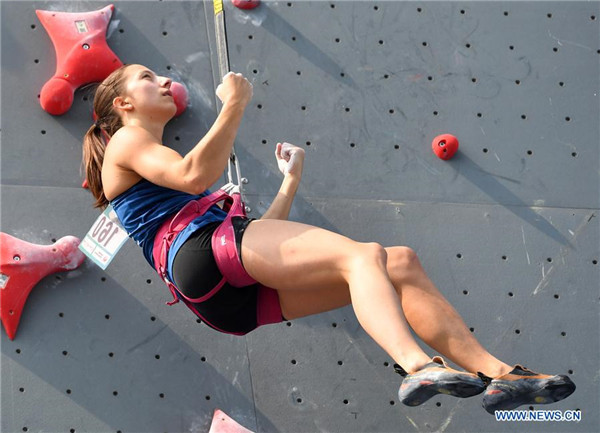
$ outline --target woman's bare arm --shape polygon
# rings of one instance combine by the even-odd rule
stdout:
[[[124,126],[111,138],[110,152],[114,154],[112,160],[123,169],[130,170],[153,183],[173,189],[195,194],[202,192],[219,179],[222,174],[228,159],[247,104],[252,96],[252,89],[248,81],[238,74],[229,74],[224,80],[224,84],[217,89],[217,94],[223,102],[223,107],[214,124],[203,138],[184,156],[158,142],[156,138],[142,127],[134,126]]]
[[[277,195],[268,209],[260,219],[279,219],[286,220],[288,219],[292,204],[300,182],[300,178],[287,175],[284,179]]]
[[[292,204],[300,182],[302,174],[305,155],[305,151],[302,149],[289,143],[278,143],[275,152],[279,167],[284,175],[284,179],[278,193],[270,207],[260,219],[288,219]]]

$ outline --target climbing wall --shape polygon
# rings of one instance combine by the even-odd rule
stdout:
[[[219,408],[250,430],[261,432],[534,432],[599,432],[600,203],[599,176],[600,6],[598,2],[523,2],[265,1],[254,11],[241,11],[225,3],[231,66],[254,82],[254,95],[236,142],[253,218],[266,211],[281,182],[274,155],[276,141],[290,141],[306,149],[305,175],[290,218],[323,227],[362,241],[376,241],[386,246],[407,244],[417,251],[428,273],[485,347],[509,364],[521,363],[535,370],[570,375],[578,387],[573,397],[547,408],[582,411],[580,423],[498,422],[481,408],[481,396],[463,400],[439,395],[418,408],[403,407],[396,399],[400,378],[393,372],[392,361],[361,329],[350,308],[262,328],[243,338],[219,334],[200,324],[182,305],[167,307],[169,295],[134,243],[129,241],[105,272],[88,261],[76,271],[47,277],[31,292],[14,342],[1,332],[1,432],[207,432],[214,408]],[[35,9],[80,12],[100,9],[109,3],[81,1],[1,2],[1,101],[2,105],[1,230],[32,243],[49,244],[66,235],[84,236],[98,215],[90,194],[80,186],[81,138],[91,123],[91,89],[78,90],[71,111],[56,118],[40,109],[38,94],[57,66],[51,41],[36,17]],[[187,111],[166,127],[164,143],[183,153],[192,148],[215,120],[216,58],[211,3],[192,1],[117,1],[106,41],[124,63],[141,63],[186,85],[191,99]],[[451,161],[440,161],[431,151],[431,140],[441,132],[458,136],[461,149]]]

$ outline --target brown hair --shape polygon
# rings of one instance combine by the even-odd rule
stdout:
[[[115,132],[123,126],[120,116],[113,108],[113,99],[124,94],[126,79],[125,70],[128,65],[124,65],[111,73],[97,88],[94,96],[93,109],[97,118],[95,122],[88,130],[83,139],[83,151],[82,166],[88,186],[96,201],[94,207],[104,209],[109,203],[103,192],[101,173],[105,150],[108,142]]]

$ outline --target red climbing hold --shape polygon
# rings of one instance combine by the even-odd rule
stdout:
[[[85,256],[78,248],[80,240],[73,236],[66,236],[60,239],[52,245],[45,246],[30,243],[0,232],[0,318],[10,339],[14,339],[20,319],[24,305],[33,287],[42,279],[48,275],[58,272],[76,269],[84,262]]]
[[[215,409],[213,418],[209,433],[253,433],[252,431],[245,428],[232,419],[226,414],[219,409]]]
[[[443,134],[434,138],[432,145],[432,150],[440,159],[444,160],[448,160],[452,158],[457,151],[459,146],[458,141],[456,137],[450,134]]]
[[[260,0],[232,0],[233,5],[241,9],[253,9],[260,5]]]
[[[104,80],[110,73],[123,64],[106,43],[106,31],[114,10],[114,5],[110,5],[99,10],[83,13],[76,13],[36,10],[36,14],[49,35],[55,48],[57,65],[55,75],[43,86],[40,96],[40,102],[43,109],[53,115],[61,115],[68,111],[72,104],[74,92],[77,88],[85,84]]]
[[[187,107],[188,103],[188,93],[186,88],[181,83],[173,81],[170,88],[174,101],[177,107],[177,110],[174,116],[178,116],[183,113]]]

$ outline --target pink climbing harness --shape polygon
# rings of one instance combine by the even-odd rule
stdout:
[[[231,221],[233,217],[245,217],[246,215],[240,194],[236,193],[231,196],[221,189],[209,195],[188,203],[171,219],[162,224],[156,235],[153,246],[153,257],[156,270],[171,292],[174,299],[166,304],[171,305],[178,303],[181,298],[188,307],[202,320],[219,331],[232,334],[243,335],[222,330],[211,324],[193,308],[193,304],[201,303],[213,297],[227,283],[235,287],[249,286],[257,283],[243,268],[237,248],[234,229]],[[207,212],[209,208],[223,200],[223,210],[228,213],[225,219],[212,234],[212,249],[216,264],[223,277],[219,283],[205,295],[199,298],[189,298],[179,291],[173,282],[169,280],[167,273],[167,266],[168,252],[177,235],[193,220]],[[257,320],[258,326],[282,321],[277,292],[273,289],[261,286],[258,293]]]
[[[165,222],[158,231],[154,242],[153,256],[156,269],[169,288],[174,298],[168,305],[176,304],[180,297],[189,308],[206,323],[217,329],[200,315],[194,304],[206,301],[218,293],[226,283],[234,287],[250,286],[257,283],[243,268],[237,248],[232,218],[237,216],[246,217],[243,203],[241,183],[243,180],[235,153],[232,146],[229,160],[227,173],[228,183],[216,192],[189,203],[170,221]],[[223,279],[208,293],[199,299],[191,299],[183,295],[167,277],[167,261],[168,251],[177,234],[195,218],[202,215],[213,205],[224,200],[223,210],[229,213],[212,235],[211,244],[215,261]],[[283,319],[277,291],[259,284],[257,288],[257,326],[273,323],[281,322]],[[222,8],[215,16],[215,26],[220,75],[223,78],[229,70],[223,11]],[[232,166],[235,168],[238,184],[233,183]],[[217,97],[217,106],[221,106]],[[224,191],[232,192],[231,196]],[[215,9],[218,2],[214,2]]]

